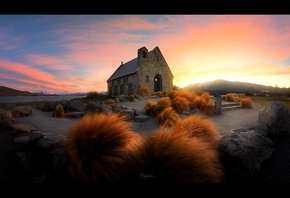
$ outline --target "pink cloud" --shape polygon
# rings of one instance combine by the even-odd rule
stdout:
[[[37,69],[31,68],[30,66],[23,64],[10,62],[8,61],[0,61],[0,68],[4,70],[11,71],[15,73],[14,80],[16,79],[19,81],[25,81],[33,84],[37,84],[41,86],[46,87],[47,91],[52,90],[59,91],[59,92],[68,90],[73,91],[71,88],[71,83],[66,82],[68,81],[63,81],[62,79],[56,78],[52,75],[50,74]],[[22,79],[18,79],[17,73],[26,76],[29,80]]]

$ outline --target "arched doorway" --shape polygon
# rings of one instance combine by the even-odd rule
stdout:
[[[161,91],[162,91],[162,78],[158,73],[154,78],[154,92]]]

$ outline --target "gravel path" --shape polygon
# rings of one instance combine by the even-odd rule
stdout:
[[[260,110],[264,107],[254,102],[254,109],[245,109],[241,108],[230,110],[225,111],[220,115],[211,116],[209,119],[213,121],[219,130],[221,135],[231,130],[236,129],[242,127],[247,128],[251,128],[255,126],[257,122],[259,110]],[[30,124],[36,128],[41,131],[52,133],[59,133],[64,135],[68,134],[70,130],[78,120],[78,118],[56,118],[51,116],[51,112],[44,112],[37,109],[33,109],[32,115],[25,117],[16,118],[17,122],[22,123]],[[149,116],[148,120],[144,122],[136,122],[132,121],[133,126],[133,130],[143,135],[153,135],[160,128],[160,124],[157,122],[156,118]],[[118,105],[123,105],[132,108],[136,109],[144,115],[145,115],[144,108],[147,102],[150,100],[156,102],[161,98],[157,97],[155,98],[148,98],[134,102],[129,101],[123,102],[119,102]]]

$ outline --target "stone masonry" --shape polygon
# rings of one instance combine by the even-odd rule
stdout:
[[[143,47],[138,49],[137,58],[133,59],[128,62],[123,64],[123,62],[107,81],[108,93],[111,96],[117,96],[123,94],[128,95],[132,94],[137,90],[139,86],[144,86],[149,88],[152,93],[159,91],[168,91],[172,90],[173,86],[173,75],[170,69],[159,48],[160,47],[155,47],[152,51],[148,51],[147,47]]]

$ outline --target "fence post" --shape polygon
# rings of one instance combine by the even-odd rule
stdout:
[[[216,114],[221,115],[221,95],[219,93],[215,92],[214,97],[215,95],[215,108]]]

